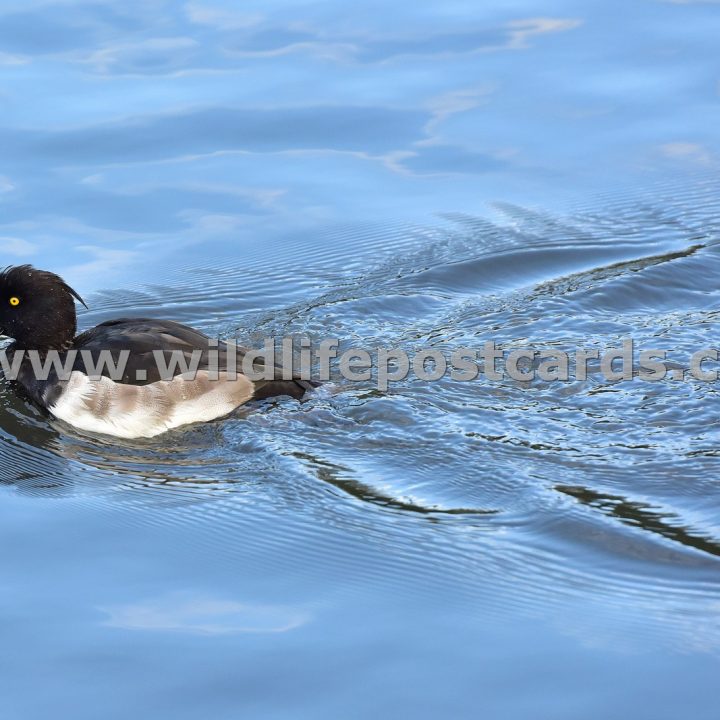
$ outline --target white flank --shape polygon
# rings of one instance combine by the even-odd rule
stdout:
[[[225,416],[253,397],[254,384],[242,374],[231,380],[221,372],[218,380],[208,380],[208,372],[200,372],[194,377],[179,375],[171,381],[160,381],[142,386],[117,383],[106,377],[92,381],[83,372],[73,371],[58,401],[48,409],[56,417],[82,430],[125,438],[153,437],[173,428],[197,422],[205,422]]]

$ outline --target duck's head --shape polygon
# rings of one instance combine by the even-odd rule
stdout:
[[[29,265],[8,267],[0,273],[0,334],[13,338],[18,347],[30,349],[60,349],[66,347],[74,338],[77,326],[76,320],[75,299],[85,305],[81,297],[56,274],[36,269]]]

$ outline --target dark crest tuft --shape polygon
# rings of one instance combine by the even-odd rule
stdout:
[[[72,296],[87,309],[89,309],[82,297],[59,276],[49,271],[38,270],[29,264],[15,266],[7,266],[0,274],[0,287],[16,285],[20,287],[28,287],[34,289],[42,289],[61,288]]]

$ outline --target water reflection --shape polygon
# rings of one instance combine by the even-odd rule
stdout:
[[[377,16],[348,9],[339,15],[333,5],[295,7],[282,2],[239,8],[227,3],[188,3],[181,7],[157,0],[139,7],[121,8],[102,3],[34,2],[7,6],[0,15],[0,62],[7,71],[3,139],[1,248],[19,258],[43,258],[86,290],[97,288],[86,265],[112,272],[116,278],[149,277],[143,257],[149,252],[170,258],[188,242],[250,242],[253,235],[275,238],[287,228],[320,227],[337,220],[376,218],[422,220],[427,212],[477,212],[481,199],[500,199],[552,205],[594,191],[638,185],[715,167],[718,150],[704,120],[717,83],[697,60],[713,56],[713,9],[710,4],[653,3],[627,14],[619,37],[612,4],[559,5],[551,16],[528,2],[510,10],[500,5],[452,11],[424,2],[415,8],[376,6]],[[607,57],[607,33],[611,33],[618,53]],[[653,38],[646,31],[646,13],[653,13]],[[22,93],[31,93],[33,103],[17,102]],[[562,80],[581,67],[573,83]]]
[[[342,339],[344,345],[455,348],[494,339],[505,348],[608,348],[631,336],[641,348],[666,347],[676,364],[713,343],[720,305],[717,103],[717,7],[711,2],[497,3],[314,3],[151,0],[140,4],[32,0],[5,3],[1,11],[0,251],[6,263],[29,262],[61,272],[91,303],[79,320],[83,328],[118,315],[165,316],[250,345],[271,334]],[[159,708],[175,717],[247,715],[334,717],[352,714],[466,715],[479,691],[490,715],[576,717],[580,707],[617,715],[608,686],[623,698],[623,713],[699,717],[715,703],[716,676],[707,657],[720,649],[716,383],[609,383],[593,372],[586,382],[400,382],[387,393],[345,383],[302,404],[281,400],[142,443],[82,435],[33,411],[0,381],[0,528],[2,599],[11,713],[24,718],[57,715],[58,697],[93,714],[123,683],[144,706],[124,716]],[[422,705],[413,706],[407,687],[423,687]]]
[[[308,612],[292,608],[268,605],[256,605],[229,600],[225,600],[181,594],[168,596],[138,603],[100,609],[109,616],[104,623],[108,627],[137,631],[190,633],[210,636],[252,633],[285,633],[300,628],[313,620]]]

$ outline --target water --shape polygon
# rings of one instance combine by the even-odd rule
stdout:
[[[714,343],[720,308],[717,59],[718,8],[711,2],[501,3],[325,4],[176,4],[155,0],[141,4],[4,2],[0,14],[2,133],[0,248],[5,263],[29,262],[62,273],[88,300],[82,328],[118,315],[155,315],[249,343],[269,334],[340,338],[345,346],[457,349],[494,339],[507,348],[608,348],[631,336],[639,349],[665,348],[677,362]],[[368,383],[340,383],[301,404],[286,398],[241,412],[229,419],[133,443],[88,437],[42,417],[0,383],[0,617],[4,649],[0,663],[2,718],[295,718],[300,717],[715,718],[720,640],[720,498],[716,383],[609,381],[593,372],[585,382],[397,382],[384,394]]]

